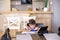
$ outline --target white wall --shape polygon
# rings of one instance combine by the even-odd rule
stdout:
[[[7,12],[8,11],[9,13],[10,9],[10,0],[2,0],[3,2],[2,6],[2,10]]]
[[[2,0],[0,0],[0,12],[2,9]]]
[[[4,16],[2,15],[0,15],[0,31],[4,31],[2,30],[3,28],[4,20]]]
[[[58,28],[60,25],[60,0],[53,0],[53,9],[51,10],[55,10],[52,12],[54,12],[52,16],[52,31],[57,33],[58,32]]]

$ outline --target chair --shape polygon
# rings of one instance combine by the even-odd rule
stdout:
[[[48,29],[47,31],[48,26],[44,26],[43,28],[42,26],[38,32],[39,37],[41,34],[43,36],[44,33],[48,33]]]
[[[60,37],[60,26],[58,29],[58,34]]]

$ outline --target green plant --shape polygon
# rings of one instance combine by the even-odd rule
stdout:
[[[48,1],[49,0],[44,0],[44,7],[47,7]]]

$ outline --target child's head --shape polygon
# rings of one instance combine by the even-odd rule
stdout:
[[[30,19],[29,21],[29,25],[31,28],[35,28],[36,23],[34,19]]]

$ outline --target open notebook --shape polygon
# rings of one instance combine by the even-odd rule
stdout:
[[[32,31],[28,32],[22,32],[22,34],[36,34],[38,32]]]

